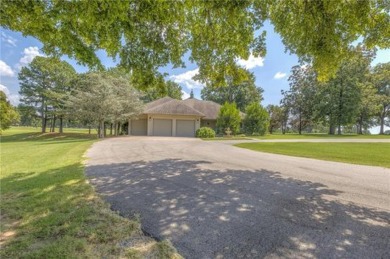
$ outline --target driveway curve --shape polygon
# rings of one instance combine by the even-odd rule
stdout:
[[[112,209],[130,218],[139,213],[144,231],[159,239],[169,239],[181,254],[187,258],[390,258],[390,170],[386,168],[355,165],[257,152],[238,148],[224,143],[203,141],[188,138],[138,137],[119,137],[96,142],[89,151],[86,172],[90,181],[103,198],[111,204]]]

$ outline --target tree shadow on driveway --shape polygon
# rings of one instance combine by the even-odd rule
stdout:
[[[284,177],[280,173],[261,170],[219,170],[211,169],[210,162],[173,159],[165,159],[157,161],[125,163],[88,166],[86,170],[88,176],[98,192],[111,204],[112,209],[120,212],[122,216],[133,217],[138,213],[141,217],[141,222],[145,231],[155,237],[161,239],[168,238],[185,258],[278,258],[282,257],[307,258],[390,258],[390,252],[390,212],[346,202],[337,199],[339,192],[321,184]]]

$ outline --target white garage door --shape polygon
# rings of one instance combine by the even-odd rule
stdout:
[[[172,136],[172,120],[170,119],[154,119],[153,122],[153,135],[156,136]]]
[[[181,137],[194,137],[195,135],[195,121],[193,120],[176,120],[176,136]]]
[[[143,136],[147,135],[147,120],[145,119],[140,119],[138,120],[132,120],[131,123],[131,135],[139,136]]]

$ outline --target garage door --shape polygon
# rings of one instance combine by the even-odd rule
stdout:
[[[194,137],[195,135],[195,121],[193,120],[177,120],[176,123],[176,136],[181,137]]]
[[[132,120],[131,123],[131,135],[142,136],[147,135],[147,120],[145,119],[141,119],[137,120]]]
[[[153,122],[153,135],[156,136],[172,136],[172,120],[170,119],[154,119]]]

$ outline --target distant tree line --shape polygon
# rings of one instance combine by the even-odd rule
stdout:
[[[98,137],[104,137],[108,126],[110,134],[119,135],[124,129],[123,124],[131,118],[135,117],[142,111],[143,103],[148,102],[165,96],[180,99],[182,94],[180,86],[172,81],[165,81],[161,74],[152,77],[148,85],[143,84],[144,80],[140,81],[133,75],[120,68],[98,71],[93,71],[83,74],[78,74],[70,64],[55,57],[41,57],[37,56],[28,66],[22,68],[19,75],[21,102],[17,108],[20,118],[19,125],[28,126],[41,126],[41,133],[58,131],[62,133],[65,125],[72,126],[82,126],[97,129]]]
[[[282,92],[283,96],[280,105],[269,105],[267,109],[270,116],[269,132],[281,131],[283,134],[287,131],[303,132],[326,131],[330,134],[340,134],[353,131],[359,134],[369,133],[369,128],[380,125],[380,134],[384,134],[384,126],[390,126],[390,63],[379,64],[374,67],[369,66],[375,56],[374,52],[365,50],[362,46],[357,46],[348,61],[342,62],[341,66],[334,77],[326,82],[320,82],[312,66],[308,64],[294,66],[289,77],[290,89]]]

